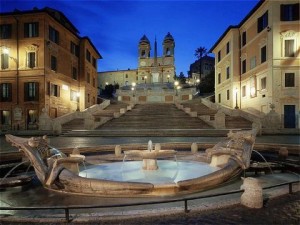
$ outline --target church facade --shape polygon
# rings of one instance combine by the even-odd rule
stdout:
[[[105,85],[113,84],[113,85],[117,84],[121,86],[129,86],[133,83],[139,84],[162,83],[174,82],[175,70],[175,59],[174,55],[175,43],[173,36],[168,32],[166,36],[165,36],[162,44],[163,48],[163,52],[161,56],[158,56],[157,51],[157,43],[156,38],[154,44],[154,52],[151,56],[151,50],[152,50],[150,42],[146,35],[141,38],[138,45],[138,65],[137,69],[133,69],[112,71],[98,72],[98,83],[100,89],[104,89]]]

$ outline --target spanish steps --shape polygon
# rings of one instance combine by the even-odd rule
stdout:
[[[120,108],[126,108],[128,104],[121,102],[112,102],[109,106],[100,112],[93,115],[97,120],[97,117],[110,117],[109,121],[94,130],[82,130],[84,120],[77,119],[63,125],[64,136],[69,136],[127,136],[223,136],[229,133],[227,129],[218,130],[212,127],[198,117],[192,117],[183,111],[179,109],[173,103],[158,103],[138,104],[121,116],[116,118],[113,116],[115,112],[120,112]],[[192,100],[181,104],[186,107],[190,107],[193,111],[197,111],[198,115],[209,115],[213,116],[217,111],[209,108],[200,102],[200,100],[196,101]],[[247,129],[251,128],[251,122],[239,117],[238,118],[234,117],[226,116],[226,125],[230,129],[243,128]],[[245,121],[244,125],[238,121]]]

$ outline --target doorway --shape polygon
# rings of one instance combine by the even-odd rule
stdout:
[[[296,109],[295,105],[284,105],[284,128],[296,128],[296,116],[295,109]]]

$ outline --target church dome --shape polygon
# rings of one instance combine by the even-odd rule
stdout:
[[[139,43],[142,44],[140,43],[145,43],[150,44],[150,42],[148,38],[147,39],[146,35],[142,35],[144,36],[141,38]]]
[[[164,39],[164,43],[166,41],[174,41],[174,39],[172,35],[171,36],[170,32],[168,32]]]

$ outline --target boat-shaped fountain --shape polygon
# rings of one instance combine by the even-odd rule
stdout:
[[[81,194],[95,196],[157,196],[172,195],[196,192],[206,190],[217,186],[230,180],[238,175],[250,165],[250,159],[254,144],[256,135],[256,130],[247,131],[229,132],[228,137],[211,148],[206,150],[209,163],[190,161],[184,161],[176,162],[176,150],[164,150],[158,149],[152,150],[152,143],[148,143],[148,150],[132,150],[124,151],[124,160],[119,162],[109,163],[102,165],[93,165],[80,171],[78,165],[83,162],[84,158],[74,156],[68,157],[56,149],[51,148],[48,143],[46,136],[41,137],[23,138],[10,135],[6,135],[6,140],[23,152],[30,161],[35,171],[37,177],[45,188],[66,193]],[[136,158],[137,161],[128,161],[127,158]],[[172,160],[159,160],[166,158],[173,158]]]

